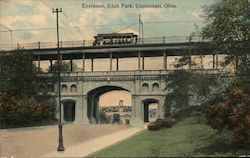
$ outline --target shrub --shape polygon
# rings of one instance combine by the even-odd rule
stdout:
[[[230,94],[229,97],[225,98],[224,101],[223,101],[212,107],[208,110],[208,116],[210,125],[215,129],[222,131],[223,129],[227,129],[233,131],[233,134],[236,142],[241,145],[245,145],[250,144],[250,94],[246,94],[241,91],[237,91]]]
[[[9,96],[8,94],[4,93],[0,93],[0,112],[2,115],[3,122],[5,123],[7,127],[18,126],[26,126],[38,123],[40,123],[43,121],[47,121],[54,120],[55,114],[55,108],[54,106],[50,106],[48,103],[44,102],[39,102],[33,97],[27,98],[29,97],[23,98],[19,98],[15,96]]]
[[[159,119],[156,119],[155,123],[156,121],[156,123],[159,127],[160,128],[164,128],[165,127],[165,123],[164,119],[163,119],[157,118]]]
[[[150,122],[147,127],[148,129],[148,130],[152,131],[156,131],[160,130],[160,129],[159,125],[155,122]]]
[[[148,125],[148,129],[153,131],[161,129],[165,127],[165,128],[169,128],[172,127],[172,122],[170,120],[158,118],[155,122],[150,122]]]

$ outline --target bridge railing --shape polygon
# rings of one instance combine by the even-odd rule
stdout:
[[[205,41],[199,36],[170,36],[166,37],[164,36],[162,37],[149,37],[138,39],[136,44],[132,44],[134,45],[143,44],[154,44],[175,43],[194,42],[198,42]],[[57,48],[57,42],[37,42],[35,43],[18,43],[16,48],[31,49],[46,49]],[[83,47],[87,47],[91,46],[95,47],[93,44],[94,40],[79,40],[77,41],[60,41],[59,43],[59,47],[62,48]],[[130,44],[112,44],[115,45],[132,45]],[[111,46],[109,45],[102,45],[105,46]]]

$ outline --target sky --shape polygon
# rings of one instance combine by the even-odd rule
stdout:
[[[0,50],[11,49],[11,43],[15,47],[19,43],[56,42],[56,15],[51,9],[62,8],[62,12],[59,13],[59,27],[60,41],[93,40],[93,36],[102,33],[132,32],[138,35],[139,29],[139,13],[144,27],[143,32],[144,38],[176,36],[188,36],[195,31],[195,24],[200,28],[205,25],[201,17],[202,13],[202,6],[209,5],[216,1],[214,0],[0,0]],[[123,91],[114,91],[105,94],[100,97],[100,106],[111,105],[117,105],[120,100],[124,100],[124,105],[131,105],[131,94]],[[154,69],[158,69],[162,64],[162,59],[152,58],[146,59],[145,64]],[[127,68],[127,65],[135,65],[136,70],[136,62],[131,59],[124,61],[120,60],[120,69]],[[108,60],[105,63],[96,65],[98,70],[105,67],[109,69]],[[134,8],[123,8],[123,3]],[[91,8],[90,6],[101,6],[104,8]],[[139,6],[152,5],[146,9]],[[119,7],[117,8],[110,8],[111,5]],[[161,9],[153,7],[161,5]],[[49,66],[45,62],[44,66]]]
[[[191,32],[195,31],[194,25],[203,26],[203,22],[201,17],[202,13],[202,6],[211,4],[215,0],[0,0],[0,37],[1,41],[0,46],[1,49],[10,49],[11,45],[11,29],[12,31],[12,38],[14,47],[18,43],[52,42],[56,42],[56,14],[52,12],[52,8],[62,8],[62,12],[59,13],[59,22],[60,40],[64,41],[93,40],[93,36],[99,33],[130,32],[137,33],[139,32],[139,13],[144,27],[144,38],[151,37],[176,36],[188,36]],[[148,4],[153,5],[161,5],[161,8],[156,8],[152,7],[144,8],[137,7]],[[102,5],[106,8],[89,8],[88,5]],[[125,8],[121,5],[124,4],[132,6],[134,8]],[[112,6],[119,6],[119,8],[109,8]]]

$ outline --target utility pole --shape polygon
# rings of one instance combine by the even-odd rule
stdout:
[[[57,150],[58,151],[64,151],[65,149],[63,145],[63,139],[62,130],[63,126],[62,121],[62,115],[61,98],[61,81],[60,74],[61,64],[61,60],[59,41],[59,32],[58,17],[58,13],[63,11],[62,10],[60,7],[60,11],[57,7],[54,11],[54,7],[53,9],[53,13],[56,13],[57,27],[57,50],[58,54],[56,55],[58,55],[57,59],[58,67],[58,96],[59,112],[59,122],[58,126],[59,134],[59,138],[58,140],[59,144]]]
[[[141,30],[140,23],[141,25],[140,13],[139,16],[139,45],[140,43],[141,38],[140,35]]]
[[[143,43],[143,22],[142,24],[140,13],[139,16],[139,44],[142,43]]]

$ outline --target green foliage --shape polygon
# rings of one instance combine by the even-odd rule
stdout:
[[[155,120],[157,121],[151,122],[149,123],[147,127],[149,129],[147,130],[155,131],[165,128],[170,128],[172,126],[172,122],[170,120],[158,118],[158,119]]]
[[[171,109],[173,108],[177,110],[184,109],[195,104],[200,104],[205,101],[208,95],[210,94],[212,86],[217,84],[216,83],[215,77],[210,77],[204,74],[198,73],[192,72],[194,71],[182,70],[175,70],[168,75],[166,79],[166,87],[168,91],[168,93],[166,97],[165,106],[165,112],[166,116],[171,114]],[[192,103],[191,98],[197,98]]]
[[[232,93],[226,98],[221,102],[216,105],[212,106],[209,110],[209,121],[211,126],[215,129],[222,131],[224,129],[232,130],[235,138],[235,141],[241,145],[250,145],[250,95],[246,94],[241,91],[237,91],[233,93]]]
[[[32,53],[23,51],[24,50],[16,50],[8,55],[0,57],[1,67],[0,76],[0,91],[2,92],[6,92],[11,95],[24,97],[25,96],[32,96],[36,94],[37,81],[36,72],[37,69],[33,63],[33,58]]]
[[[207,25],[203,28],[202,33],[203,38],[211,40],[211,44],[215,49],[216,52],[226,53],[230,54],[225,62],[225,64],[233,63],[238,57],[240,61],[243,61],[247,58],[250,58],[245,55],[249,53],[250,44],[249,46],[250,28],[249,30],[250,22],[250,4],[248,0],[221,0],[216,3],[210,6],[205,7],[204,10],[205,15],[203,17]]]
[[[151,131],[156,131],[160,130],[160,129],[159,125],[155,122],[150,122],[147,126],[148,130]]]
[[[92,157],[152,157],[237,157],[241,155],[249,154],[249,148],[241,149],[237,146],[231,144],[230,133],[226,132],[219,134],[213,129],[209,126],[205,124],[201,123],[197,121],[200,114],[196,113],[198,112],[191,107],[188,112],[189,116],[180,114],[180,121],[171,128],[166,128],[162,130],[152,132],[150,131],[145,131],[133,137],[98,152],[93,155],[89,155]]]
[[[49,105],[48,103],[44,102],[38,102],[35,98],[31,97],[20,98],[15,96],[11,96],[6,93],[0,93],[0,112],[2,115],[3,122],[6,124],[6,127],[19,126],[25,126],[32,125],[37,123],[41,123],[43,121],[49,121],[54,119],[55,113],[55,106]]]
[[[60,67],[60,71],[63,72],[70,72],[71,70],[71,64],[70,62],[62,61],[60,65],[61,65]],[[52,65],[52,69],[51,67],[48,68],[48,72],[52,72],[54,73],[58,72],[58,63],[57,61]],[[72,71],[76,70],[77,68],[76,64],[72,63]]]

